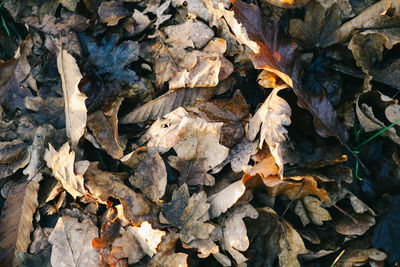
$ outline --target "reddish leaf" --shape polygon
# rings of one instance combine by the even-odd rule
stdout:
[[[302,87],[301,81],[302,71],[300,60],[297,56],[297,45],[285,36],[278,23],[268,22],[259,8],[252,4],[247,4],[239,0],[231,0],[233,3],[233,8],[237,21],[244,26],[251,40],[255,41],[259,46],[259,51],[253,54],[252,60],[255,68],[268,70],[278,75],[284,81],[291,86],[298,97],[298,104],[311,112],[314,118],[314,125],[317,133],[323,137],[335,136],[342,141],[345,137],[345,128],[338,120],[337,114],[323,91],[318,94],[312,94]]]

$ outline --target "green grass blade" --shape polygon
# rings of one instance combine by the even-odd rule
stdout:
[[[400,118],[388,126],[385,127],[378,132],[376,133],[365,141],[358,145],[356,148],[357,149],[362,146],[369,142],[375,138],[391,128],[399,122],[400,122]]]

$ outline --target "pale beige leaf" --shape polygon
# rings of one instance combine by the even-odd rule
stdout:
[[[128,226],[127,230],[122,228],[120,230],[120,236],[113,241],[112,245],[113,257],[118,259],[127,258],[129,264],[133,264],[139,262],[145,255],[138,242],[133,234],[129,229],[133,226]]]
[[[94,267],[99,265],[100,256],[92,246],[92,239],[98,237],[98,229],[89,218],[86,218],[80,223],[77,218],[73,218],[68,216],[63,216],[58,219],[56,226],[49,237],[49,241],[52,245],[51,262],[52,266],[58,266],[62,267],[73,266],[77,266]]]
[[[321,207],[322,201],[316,198],[309,196],[305,196],[303,199],[303,203],[308,212],[308,214],[312,222],[317,225],[322,225],[324,221],[328,221],[332,219],[329,213],[325,208]]]
[[[243,217],[249,217],[255,220],[258,216],[258,212],[249,204],[237,206],[230,210],[223,224],[223,240],[222,244],[225,249],[230,253],[235,260],[238,265],[242,264],[248,259],[243,255],[238,251],[246,251],[250,244],[249,240],[247,236],[247,231],[246,226],[243,221]]]
[[[166,234],[166,232],[161,230],[155,229],[153,229],[150,223],[146,221],[145,221],[139,226],[141,227],[133,227],[129,228],[132,233],[133,233],[141,247],[144,252],[151,257],[156,253],[157,253],[157,248],[159,244],[160,244],[162,239]]]
[[[279,168],[279,172],[282,177],[283,173],[283,166],[285,162],[283,160],[283,153],[284,151],[282,143],[287,142],[287,131],[284,126],[290,125],[291,121],[290,122],[291,110],[289,104],[282,98],[276,94],[284,87],[278,87],[273,90],[259,109],[249,123],[249,129],[246,136],[249,140],[254,140],[260,130],[260,139],[259,146],[261,149],[265,140],[268,145],[273,156]]]
[[[172,92],[168,92],[157,98],[143,105],[124,116],[120,121],[120,122],[124,124],[131,123],[136,123],[148,120],[154,120],[159,118],[167,114],[180,107],[191,105],[198,101],[202,102],[206,101],[210,99],[215,95],[217,95],[225,92],[230,88],[225,85],[224,81],[217,86],[209,88],[183,88],[175,90]]]
[[[200,258],[207,258],[210,254],[214,254],[219,252],[219,248],[217,244],[215,244],[211,238],[206,238],[208,239],[197,239],[192,241],[188,243],[182,243],[182,246],[187,249],[194,248],[192,249],[197,249],[198,253],[200,253],[196,255]]]
[[[175,253],[175,245],[179,238],[177,234],[172,231],[167,234],[163,239],[158,249],[159,249],[158,253],[155,255],[147,266],[151,267],[168,266],[184,267],[187,266],[187,259],[188,255],[184,253]]]
[[[11,186],[7,199],[1,212],[0,223],[0,265],[4,264],[4,266],[17,266],[18,262],[14,255],[16,251],[26,252],[31,242],[30,235],[33,230],[33,226],[32,223],[34,214],[38,205],[37,196],[38,198],[39,183],[34,180],[28,183],[17,183]]]
[[[210,207],[209,212],[210,219],[217,217],[222,213],[226,212],[232,205],[236,203],[239,198],[244,194],[246,188],[241,180],[233,183],[214,195],[212,195],[207,199],[210,203]]]
[[[58,71],[61,77],[65,107],[65,115],[67,136],[70,138],[73,149],[75,150],[81,137],[84,133],[87,119],[87,110],[85,104],[86,97],[83,93],[79,91],[78,86],[82,76],[74,58],[63,49],[59,54],[57,60]]]
[[[46,162],[48,167],[52,169],[52,173],[55,178],[61,183],[65,190],[75,198],[80,197],[84,195],[86,191],[84,187],[84,181],[83,176],[79,174],[75,174],[74,170],[75,152],[73,151],[70,152],[70,147],[67,141],[60,149],[58,152],[49,143],[49,149],[45,153],[44,159]]]

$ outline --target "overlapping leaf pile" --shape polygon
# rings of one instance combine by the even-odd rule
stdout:
[[[400,2],[381,0],[371,6],[371,1],[277,0],[260,1],[259,6],[239,0],[185,0],[106,1],[90,0],[30,1],[8,0],[0,4],[0,15],[4,21],[1,29],[0,82],[0,266],[214,266],[274,266],[331,265],[348,266],[398,264],[400,260],[398,241],[400,177],[400,159],[398,148],[400,141],[400,110],[397,98],[399,79]]]

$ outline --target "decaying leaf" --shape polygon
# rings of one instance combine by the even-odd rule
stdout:
[[[149,154],[146,147],[142,147],[125,156],[121,161],[126,165],[133,169],[134,173],[129,179],[130,183],[137,188],[140,188],[145,195],[153,201],[156,202],[164,195],[167,183],[167,173],[166,168],[164,162],[158,153],[154,155]]]
[[[175,90],[172,92],[168,92],[136,109],[131,112],[123,117],[120,122],[125,124],[130,123],[136,123],[148,120],[154,120],[159,118],[167,114],[180,107],[187,106],[193,104],[198,101],[200,102],[209,100],[215,95],[225,92],[228,88],[219,86],[208,88],[183,88]]]
[[[169,232],[163,239],[159,246],[159,250],[157,254],[153,257],[148,266],[152,267],[165,266],[176,266],[183,267],[187,266],[187,259],[188,255],[184,253],[174,253],[175,245],[179,238],[177,234],[173,232]]]
[[[318,2],[316,1],[307,6],[304,22],[301,20],[296,18],[290,20],[289,32],[291,36],[299,40],[304,47],[309,49],[315,47],[324,46],[325,39],[335,30],[340,27],[341,23],[338,5],[334,4],[327,10]]]
[[[86,96],[78,90],[78,85],[82,77],[82,76],[74,58],[63,49],[58,55],[57,62],[58,70],[61,76],[65,109],[66,126],[67,136],[70,138],[73,149],[76,151],[79,140],[84,133],[87,119],[87,110],[85,104]]]
[[[242,255],[239,251],[246,251],[249,246],[249,240],[247,236],[247,231],[246,226],[242,219],[245,217],[249,217],[252,219],[256,219],[258,216],[258,211],[249,204],[237,206],[232,209],[228,213],[223,225],[223,238],[222,245],[224,249],[228,251],[235,260],[238,265],[243,264],[248,259]]]
[[[301,266],[297,258],[299,254],[303,254],[307,252],[302,239],[295,229],[284,219],[280,218],[275,211],[267,207],[257,210],[259,215],[257,219],[253,220],[249,220],[245,219],[246,224],[250,241],[250,246],[248,250],[251,256],[249,264],[250,264],[262,261],[266,266],[272,266],[277,256],[279,259],[280,266]],[[259,227],[259,225],[263,225],[263,227]]]
[[[324,221],[328,221],[332,219],[329,213],[325,208],[321,207],[322,202],[316,198],[310,196],[306,196],[300,201],[298,201],[295,209],[296,213],[300,218],[304,226],[310,223],[310,219],[314,224],[318,225],[322,225]]]
[[[387,255],[383,252],[374,248],[369,248],[371,249],[347,249],[344,253],[340,258],[338,262],[338,266],[345,267],[350,267],[352,266],[365,264],[368,262],[372,265],[384,265],[384,261],[387,257]]]
[[[38,200],[37,200],[39,188],[39,183],[33,180],[28,183],[23,182],[12,185],[8,194],[8,197],[1,212],[0,223],[0,259],[1,265],[8,266],[17,266],[18,262],[15,256],[16,251],[26,252],[31,242],[30,235],[33,230],[33,216],[38,206]]]
[[[92,132],[96,139],[99,144],[104,148],[106,152],[114,158],[119,159],[123,157],[123,151],[118,141],[118,120],[117,116],[120,104],[122,103],[123,98],[119,98],[114,102],[107,112],[101,110],[97,110],[93,112],[88,115],[87,125]]]
[[[117,25],[119,20],[129,15],[130,13],[129,11],[124,8],[122,2],[111,1],[109,2],[102,2],[99,7],[98,12],[100,19],[103,23],[107,23],[107,26],[113,26]]]
[[[31,155],[26,143],[18,139],[16,139],[10,142],[0,142],[0,179],[11,175],[21,168],[25,167],[28,163]]]
[[[170,44],[175,47],[184,49],[185,48],[190,47],[198,49],[202,48],[214,37],[214,33],[207,25],[202,22],[189,19],[185,23],[178,25],[173,25],[163,28],[164,32],[168,35],[168,39],[165,40],[165,42]]]
[[[164,204],[162,207],[162,214],[168,222],[180,229],[178,235],[183,242],[188,243],[196,239],[206,239],[215,228],[213,225],[200,221],[202,216],[207,213],[210,206],[207,202],[207,197],[204,191],[190,196],[187,185],[183,184],[178,190],[173,193],[171,204]]]
[[[133,234],[130,230],[133,226],[130,226],[126,229],[121,229],[120,234],[121,236],[115,239],[112,244],[111,257],[119,260],[127,257],[129,264],[133,264],[139,262],[145,255],[138,242]]]
[[[49,149],[45,153],[44,159],[46,162],[48,167],[52,169],[52,173],[55,178],[61,183],[65,190],[75,198],[84,196],[86,192],[84,186],[84,182],[82,174],[75,174],[74,169],[75,156],[75,152],[73,151],[70,152],[70,147],[67,141],[60,149],[58,152],[49,143]]]
[[[254,141],[254,140],[260,130],[260,137],[259,148],[262,148],[264,141],[265,140],[279,168],[279,173],[282,178],[283,175],[283,167],[284,163],[282,158],[284,151],[281,143],[285,142],[287,139],[287,130],[283,127],[290,125],[291,121],[290,122],[291,110],[289,104],[283,99],[277,95],[277,94],[281,88],[277,86],[270,94],[263,104],[257,111],[253,118],[249,121],[249,129],[246,136],[250,141]]]
[[[114,173],[100,170],[98,167],[98,163],[95,162],[90,164],[90,165],[84,176],[88,180],[84,183],[92,195],[98,199],[101,203],[106,204],[109,197],[119,199],[123,207],[123,214],[127,221],[131,219],[136,223],[139,224],[147,217],[151,216],[153,212],[153,207],[150,201],[146,200],[142,194],[137,193],[124,184],[120,177],[128,178],[129,174],[125,173]]]
[[[92,246],[92,239],[98,236],[98,229],[89,218],[86,218],[80,223],[77,218],[66,216],[61,216],[58,220],[54,229],[49,237],[49,241],[52,245],[51,262],[53,266],[98,266],[99,262],[99,255]]]
[[[209,215],[210,219],[217,217],[222,213],[226,212],[244,193],[246,188],[241,180],[233,183],[214,195],[212,195],[207,199],[210,203]]]
[[[335,230],[339,233],[344,235],[353,236],[359,236],[364,234],[371,226],[375,225],[375,219],[371,216],[367,214],[355,214],[354,217],[357,221],[357,223],[352,220],[348,217],[347,216],[343,216],[336,221],[335,224]]]

